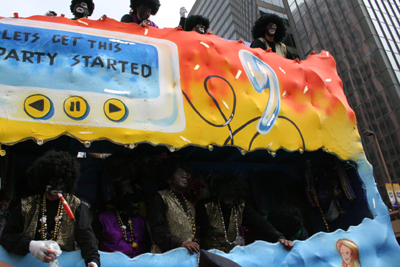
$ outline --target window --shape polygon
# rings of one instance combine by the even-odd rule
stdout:
[[[260,0],[263,2],[271,4],[277,6],[284,8],[284,5],[282,0]]]
[[[380,23],[373,19],[372,21],[375,27],[375,29],[377,32],[378,36],[383,37],[384,37],[384,35],[380,27]]]

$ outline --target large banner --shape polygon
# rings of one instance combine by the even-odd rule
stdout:
[[[195,144],[204,147],[216,145],[234,145],[245,151],[266,148],[272,153],[281,148],[289,150],[314,150],[322,148],[337,155],[343,159],[355,159],[362,151],[354,113],[347,103],[333,57],[326,51],[311,55],[307,60],[299,61],[288,60],[272,52],[250,48],[241,42],[225,40],[210,34],[205,35],[174,29],[161,29],[117,22],[111,19],[95,21],[35,16],[27,19],[0,18],[0,124],[0,144],[11,144],[31,138],[41,143],[62,135],[69,135],[83,142],[105,139],[132,147],[141,142],[170,145],[173,149]]]
[[[79,30],[67,25],[55,25],[30,20],[29,27],[14,19],[11,24],[1,24],[0,68],[1,94],[9,96],[6,104],[1,105],[0,117],[15,121],[39,121],[45,124],[54,124],[124,128],[168,132],[178,132],[183,130],[185,126],[182,98],[179,76],[173,71],[179,69],[177,46],[172,42],[165,40],[157,40],[140,36],[106,32],[101,30]]]

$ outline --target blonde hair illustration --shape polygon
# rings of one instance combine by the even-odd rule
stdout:
[[[336,243],[336,248],[339,254],[341,255],[342,259],[342,267],[361,267],[361,265],[359,257],[359,249],[356,243],[348,239],[339,239]]]

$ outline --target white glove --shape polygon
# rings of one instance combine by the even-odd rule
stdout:
[[[46,256],[52,257],[54,262],[60,255],[62,253],[60,248],[58,244],[54,241],[36,241],[32,240],[29,244],[29,250],[34,257],[43,262],[46,262],[44,258]],[[49,251],[49,249],[54,251],[54,253],[49,254],[48,249]]]
[[[90,262],[88,265],[88,267],[98,267],[98,265],[94,262]]]
[[[61,266],[58,262],[58,258],[61,254],[62,253],[61,249],[58,244],[57,242],[53,241],[52,240],[50,244],[49,242],[49,249],[53,250],[55,252],[48,255],[53,258],[53,260],[49,262],[49,267],[61,267]]]
[[[186,17],[187,9],[185,7],[181,7],[180,10],[180,16],[182,17]]]

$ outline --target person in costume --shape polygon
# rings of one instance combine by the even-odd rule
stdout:
[[[207,33],[210,25],[210,23],[209,19],[203,16],[199,15],[192,15],[185,19],[186,20],[184,28],[185,31],[195,31],[201,34],[203,34]]]
[[[49,10],[50,11],[46,12],[45,16],[53,17],[57,17],[57,13],[55,11]]]
[[[239,238],[239,229],[243,226],[257,234],[258,240],[262,240],[270,242],[281,242],[286,249],[291,249],[293,246],[293,242],[288,240],[250,206],[246,204],[245,198],[246,186],[243,180],[234,175],[225,175],[215,178],[213,191],[215,196],[199,201],[196,207],[196,211],[197,225],[200,230],[200,244],[203,249],[217,249],[227,253],[238,244]]]
[[[159,9],[160,5],[160,4],[159,0],[131,0],[130,3],[131,10],[130,10],[129,14],[125,14],[121,19],[121,22],[130,23],[134,23],[138,24],[142,26],[150,26],[158,28],[158,27],[155,23],[150,20],[149,19],[150,15],[156,15]]]
[[[341,255],[342,259],[342,267],[361,267],[361,265],[359,257],[359,249],[356,243],[348,239],[339,239],[336,243],[336,248],[339,254]]]
[[[112,209],[98,215],[98,217],[93,220],[93,229],[99,242],[99,249],[102,251],[112,252],[117,251],[121,252],[132,258],[142,254],[148,251],[148,235],[146,227],[145,218],[138,214],[140,206],[143,202],[144,196],[143,192],[136,188],[134,193],[125,194],[115,200]]]
[[[185,7],[181,7],[179,12],[180,16],[180,21],[178,27],[180,29],[184,30],[185,25],[186,21],[186,19],[187,9]]]
[[[100,257],[98,251],[98,242],[93,232],[88,214],[88,207],[71,193],[74,191],[79,174],[79,165],[75,159],[64,152],[49,151],[34,162],[27,172],[28,177],[32,187],[31,191],[32,195],[22,199],[13,211],[1,235],[0,244],[10,253],[25,255],[29,252],[36,258],[44,262],[54,262],[62,251],[72,251],[77,250],[75,240],[81,250],[81,255],[88,267],[100,267]],[[72,214],[63,208],[63,203],[60,199],[60,194],[69,205]]]
[[[269,222],[280,232],[289,240],[306,240],[308,237],[308,233],[306,229],[303,225],[304,220],[300,210],[296,207],[292,205],[284,203],[281,203],[273,210],[269,213],[267,217]]]
[[[70,9],[74,17],[72,20],[75,20],[83,18],[87,18],[92,15],[92,14],[94,10],[95,6],[92,0],[72,0],[70,7]]]
[[[272,52],[275,52],[284,57],[290,59],[295,59],[291,53],[282,42],[286,36],[286,28],[283,22],[282,18],[275,14],[267,14],[260,17],[255,23],[252,29],[252,33],[253,41],[249,47],[256,48],[261,48],[265,50],[272,49]]]
[[[152,252],[164,252],[175,248],[182,247],[186,248],[191,253],[197,253],[201,250],[195,239],[196,232],[195,217],[195,211],[194,207],[183,194],[188,186],[189,180],[191,177],[191,169],[189,165],[175,158],[171,158],[163,163],[161,167],[162,174],[161,181],[166,189],[159,191],[155,194],[149,206],[147,219],[150,227],[150,233],[154,244],[152,248]]]

